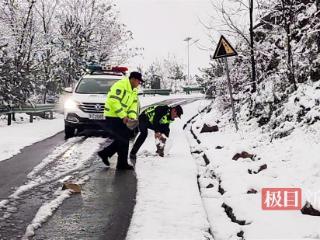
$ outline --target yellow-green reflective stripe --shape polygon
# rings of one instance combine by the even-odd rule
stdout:
[[[112,98],[116,99],[120,101],[123,100],[121,98],[117,96],[111,95],[110,98]]]
[[[133,113],[137,115],[137,112],[133,110],[131,110],[127,112],[128,114]]]
[[[120,109],[115,111],[115,113],[119,113],[124,109],[122,108]]]
[[[169,123],[174,122],[169,119],[169,115],[168,114],[164,116],[160,119],[160,123],[163,124],[171,124]]]
[[[148,117],[150,122],[153,123],[155,113],[155,109],[157,106],[158,105],[153,105],[155,106],[152,106],[146,109],[145,112],[145,113]]]
[[[125,89],[122,97],[121,100],[123,100],[126,95],[126,91],[127,92]]]

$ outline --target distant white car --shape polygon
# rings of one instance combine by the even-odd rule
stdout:
[[[65,139],[73,137],[76,133],[86,129],[94,129],[103,130],[103,122],[104,118],[103,114],[104,110],[104,104],[106,99],[106,95],[112,85],[117,81],[123,78],[127,69],[123,67],[115,67],[109,70],[104,70],[100,67],[96,67],[91,73],[83,76],[78,82],[74,88],[66,88],[65,92],[71,93],[69,97],[65,100],[64,105]]]

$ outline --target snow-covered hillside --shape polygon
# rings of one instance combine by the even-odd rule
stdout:
[[[280,123],[273,129],[269,126],[260,127],[256,118],[246,121],[246,106],[243,106],[239,125],[240,131],[236,132],[229,111],[221,112],[217,103],[213,103],[206,111],[198,115],[187,128],[192,153],[198,164],[199,182],[201,194],[209,219],[212,233],[215,239],[262,239],[314,239],[320,237],[320,194],[319,190],[320,182],[320,121],[316,121],[319,117],[319,91],[311,87],[298,90],[285,105],[276,119]],[[302,203],[304,214],[299,210],[292,210],[275,211],[262,209],[262,188],[302,188]],[[214,132],[204,132],[203,125],[207,126]],[[300,111],[308,109],[303,115]],[[219,128],[211,128],[215,125]]]

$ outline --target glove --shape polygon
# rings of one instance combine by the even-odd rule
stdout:
[[[134,119],[128,119],[127,123],[126,124],[127,127],[131,130],[135,129],[139,124],[139,121]]]
[[[166,142],[167,138],[165,135],[159,132],[157,132],[156,131],[155,136],[156,143],[163,143],[164,144]]]
[[[161,139],[159,138],[163,135],[159,132],[155,132],[155,138],[157,139]]]
[[[129,118],[128,117],[124,117],[122,120],[124,124],[127,124],[129,120]]]

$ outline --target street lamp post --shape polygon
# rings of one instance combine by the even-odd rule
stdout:
[[[187,65],[188,71],[188,86],[190,83],[190,56],[189,52],[190,46],[194,44],[200,40],[198,39],[193,41],[191,45],[190,43],[190,39],[191,41],[192,37],[188,37],[185,39],[183,40],[187,42],[187,51],[188,57],[187,55],[188,61],[188,67]]]
[[[190,37],[186,37],[188,38],[184,39],[184,41],[187,41],[187,52],[188,56],[187,54],[188,61],[187,70],[188,68],[187,72],[188,70],[187,81],[189,86],[190,82],[190,75],[189,68],[190,62],[189,53],[190,41],[192,38]]]

